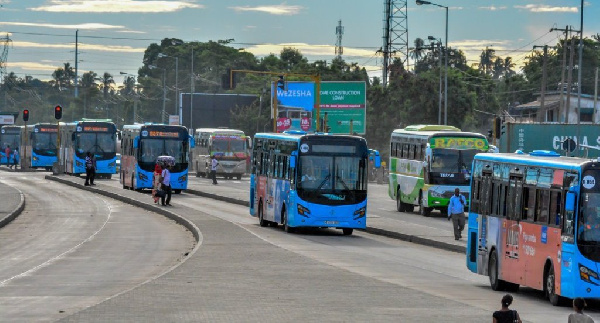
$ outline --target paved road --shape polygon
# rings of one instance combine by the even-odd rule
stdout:
[[[153,281],[66,318],[65,322],[136,321],[182,321],[187,322],[210,321],[278,322],[283,321],[336,321],[382,322],[397,321],[433,322],[476,322],[489,321],[492,311],[498,308],[502,293],[491,291],[486,277],[470,273],[465,268],[463,255],[360,232],[352,236],[343,236],[339,230],[323,229],[303,230],[298,234],[287,234],[280,228],[260,228],[255,219],[248,216],[246,207],[183,193],[174,197],[172,211],[182,215],[194,223],[201,230],[201,244],[199,250],[173,271]],[[572,309],[552,307],[540,292],[525,288],[516,295],[515,306],[527,322],[564,322]],[[99,181],[98,189],[114,192],[150,203],[149,194],[123,190],[113,181]]]
[[[0,183],[22,190],[27,201],[24,210],[16,219],[0,230],[0,321],[11,322],[54,321],[72,314],[135,287],[168,271],[174,266],[180,264],[185,254],[191,250],[195,244],[191,234],[180,226],[162,216],[95,194],[43,179],[44,174],[0,172]]]

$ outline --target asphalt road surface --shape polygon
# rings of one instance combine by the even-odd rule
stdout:
[[[185,254],[191,250],[195,243],[191,234],[180,226],[162,216],[88,192],[73,188],[43,179],[44,173],[13,173],[1,172],[0,181],[22,191],[26,199],[25,209],[17,219],[0,230],[0,321],[11,322],[53,321],[98,303],[137,286],[166,272],[181,262]]]

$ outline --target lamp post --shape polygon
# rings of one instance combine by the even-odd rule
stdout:
[[[176,114],[180,115],[179,110],[179,99],[178,78],[178,57],[176,56],[170,56],[159,52],[158,57],[161,58],[165,57],[174,58],[175,60],[175,110]]]
[[[158,67],[154,65],[149,65],[148,67],[151,69],[161,69],[163,72],[162,82],[163,92],[163,98],[161,118],[161,122],[164,124],[165,123],[166,105],[166,93],[165,78],[166,70],[163,68]]]
[[[433,48],[433,41],[437,41],[437,45],[439,52],[439,90],[438,111],[438,125],[441,125],[441,120],[442,92],[442,67],[441,69],[442,56],[441,49],[442,51],[441,44],[441,39],[436,39],[436,38],[432,36],[428,36],[428,40],[432,41],[431,47],[432,46]]]
[[[447,125],[447,87],[448,89],[447,80],[448,54],[448,7],[427,1],[423,0],[416,0],[416,5],[433,5],[441,8],[445,8],[446,12],[445,29],[445,42],[444,65],[445,63],[444,70],[444,124]]]

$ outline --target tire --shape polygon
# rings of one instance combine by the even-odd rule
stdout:
[[[241,180],[242,176],[243,175],[237,175],[236,179],[237,177],[237,180]]]
[[[134,190],[135,189],[134,178],[136,176],[132,175],[131,180],[131,184],[130,188],[129,186],[130,190]]]
[[[419,206],[420,204],[420,214],[426,217],[429,217],[431,213],[432,209],[431,207],[427,207],[423,206],[423,200],[421,197],[420,201]]]
[[[413,212],[414,210],[414,205],[410,204],[405,204],[405,212]]]
[[[106,174],[106,179],[110,179],[108,180],[112,179],[112,174],[108,174],[107,176]]]
[[[353,231],[353,229],[351,228],[344,228],[342,229],[343,231],[343,235],[352,235]]]
[[[556,294],[555,293],[555,275],[553,267],[553,265],[551,264],[544,281],[545,281],[545,293],[550,302],[553,306],[561,306],[564,302],[564,298]]]
[[[266,227],[269,223],[268,221],[264,220],[263,211],[262,202],[260,202],[258,208],[259,225],[262,227]]]
[[[405,212],[405,203],[404,203],[401,201],[400,190],[397,190],[396,201],[396,207],[398,212]]]
[[[284,227],[284,231],[288,233],[293,233],[295,232],[295,228],[289,226],[288,223],[287,215],[287,211],[284,209],[282,213],[283,223]]]
[[[174,192],[176,194],[181,194],[182,190],[180,189],[175,189]]]
[[[278,223],[274,222],[270,222],[269,225],[270,227],[274,227],[274,228],[278,227]]]
[[[500,291],[504,290],[506,286],[506,282],[502,280],[498,279],[498,260],[496,252],[494,251],[491,255],[489,260],[488,267],[488,274],[491,287],[494,291]]]

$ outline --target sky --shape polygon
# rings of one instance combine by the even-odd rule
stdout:
[[[0,0],[0,36],[3,49],[7,50],[6,69],[20,77],[30,76],[43,80],[51,79],[52,72],[67,62],[75,67],[75,32],[79,29],[79,75],[91,70],[100,75],[107,71],[113,75],[117,84],[123,84],[121,72],[137,75],[146,47],[166,37],[202,42],[233,39],[230,45],[250,52],[260,58],[271,53],[278,54],[285,47],[296,48],[311,61],[320,60],[330,61],[335,57],[336,27],[340,19],[344,30],[342,37],[343,57],[346,62],[365,66],[370,76],[381,76],[382,56],[376,52],[382,47],[384,7],[385,0],[293,0],[282,1],[262,0],[245,1],[235,0]],[[448,40],[450,47],[461,49],[466,53],[469,63],[477,63],[479,55],[486,47],[493,48],[500,57],[510,56],[516,64],[522,64],[525,56],[531,53],[533,46],[555,45],[563,35],[561,31],[550,31],[552,27],[564,29],[568,25],[580,30],[581,0],[436,0],[432,2],[448,8]],[[407,21],[402,25],[408,29],[408,46],[413,48],[415,37],[426,39],[431,36],[445,40],[445,9],[431,5],[416,5],[415,0],[407,0]],[[600,32],[600,1],[587,0],[584,6],[583,35],[589,37]],[[5,40],[7,36],[10,40],[7,47]],[[399,4],[404,1],[392,0]]]

